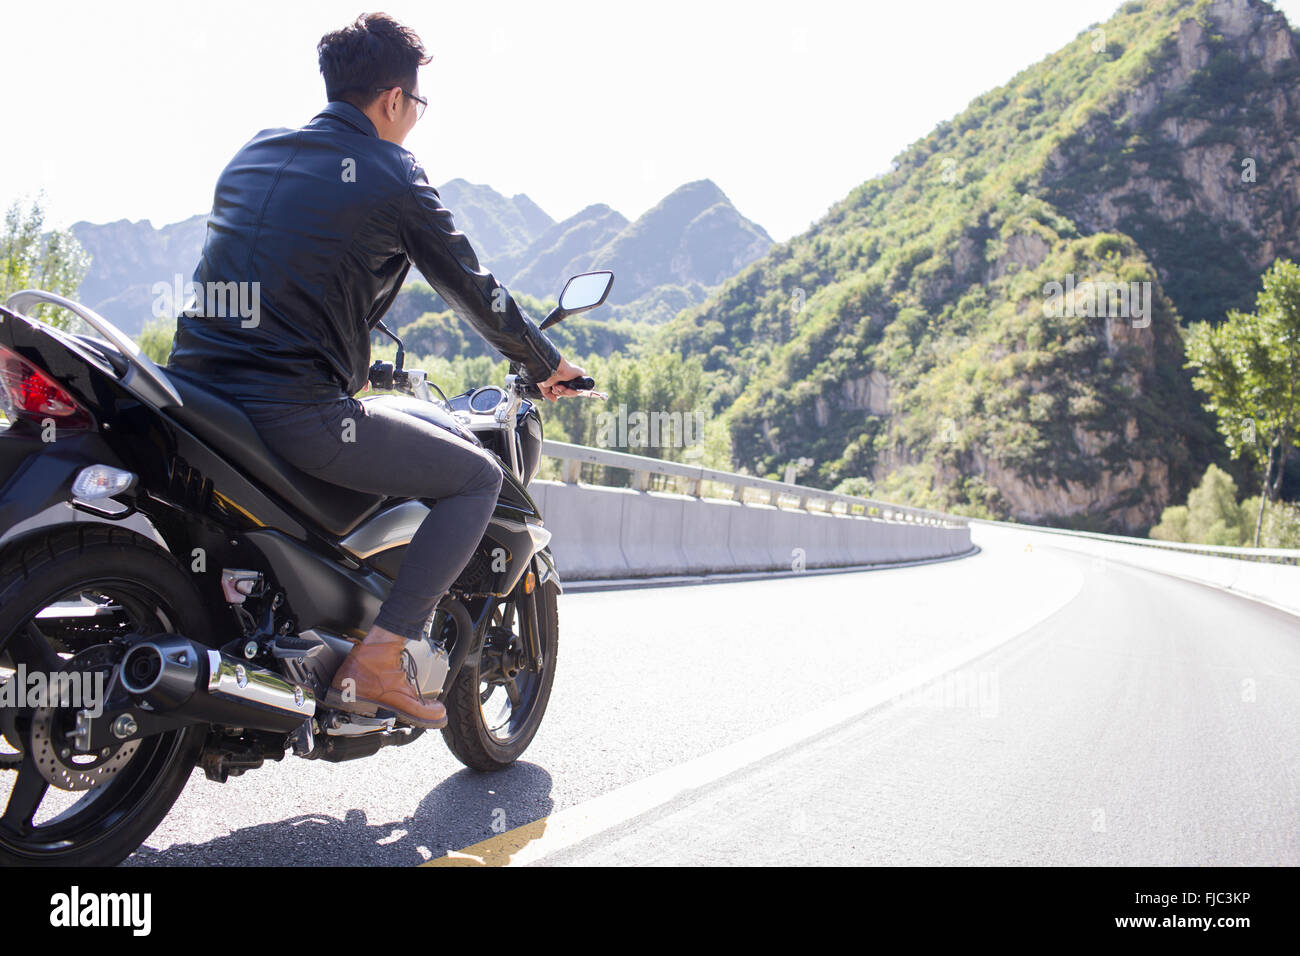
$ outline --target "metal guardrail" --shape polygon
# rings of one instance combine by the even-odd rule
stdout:
[[[797,508],[808,511],[819,510],[834,514],[861,515],[877,519],[957,528],[974,523],[1190,553],[1236,558],[1241,560],[1300,565],[1300,549],[1266,549],[1194,544],[1138,538],[967,517],[827,491],[800,485],[608,450],[550,440],[544,440],[543,455],[563,461],[562,480],[570,484],[578,484],[581,465],[592,464],[623,469],[632,473],[632,487],[645,491],[650,487],[650,475],[660,475],[680,479],[687,495],[698,498],[713,497],[703,494],[706,482],[730,486],[732,500],[743,500],[747,491],[761,503],[779,507],[782,499],[795,502]]]
[[[1224,546],[1165,541],[1159,539],[1139,538],[1023,524],[1012,522],[972,518],[971,523],[1060,535],[1149,548],[1261,562],[1288,564],[1300,564],[1300,549],[1279,549]]]
[[[782,499],[793,500],[797,508],[808,511],[820,510],[830,514],[859,515],[882,520],[947,527],[962,527],[969,522],[965,517],[832,492],[791,483],[743,475],[686,464],[545,439],[542,448],[543,454],[563,461],[562,479],[565,483],[577,484],[582,464],[592,464],[629,470],[632,474],[632,487],[644,491],[649,489],[651,475],[662,475],[682,480],[685,494],[697,498],[714,497],[703,493],[707,482],[731,487],[731,500],[743,501],[747,491],[761,503],[780,507]]]

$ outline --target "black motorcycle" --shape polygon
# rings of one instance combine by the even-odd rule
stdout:
[[[198,380],[152,363],[124,333],[89,309],[51,293],[25,290],[0,307],[0,403],[9,424],[0,428],[0,736],[0,776],[13,780],[0,822],[0,864],[112,865],[134,852],[167,814],[197,764],[217,782],[286,755],[341,762],[412,741],[424,733],[382,710],[367,718],[323,706],[333,674],[375,617],[427,507],[421,500],[373,496],[322,482],[286,464],[266,446],[240,408]],[[407,641],[403,661],[424,698],[443,700],[449,715],[443,738],[460,762],[486,772],[516,761],[536,734],[549,700],[557,659],[559,579],[540,512],[526,489],[541,461],[540,392],[519,375],[439,401],[424,372],[405,368],[401,341],[395,363],[374,362],[370,383],[387,394],[367,397],[438,424],[496,453],[505,471],[499,501],[478,549],[434,614],[422,640]],[[612,272],[570,278],[544,327],[604,303],[613,282]],[[20,310],[47,302],[82,318],[95,334],[74,334],[29,317]],[[590,378],[566,384],[590,390]]]

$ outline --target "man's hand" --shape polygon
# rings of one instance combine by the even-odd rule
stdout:
[[[578,396],[586,393],[563,386],[559,383],[586,376],[585,370],[571,363],[562,357],[560,363],[550,377],[537,385],[545,400],[554,401],[563,396]]]

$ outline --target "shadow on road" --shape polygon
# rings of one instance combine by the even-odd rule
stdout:
[[[487,774],[465,769],[442,781],[421,801],[413,814],[403,820],[370,822],[364,809],[353,808],[341,820],[324,814],[306,814],[245,828],[204,843],[175,843],[161,851],[145,844],[124,862],[123,866],[287,866],[416,865],[531,823],[542,830],[552,807],[552,778],[541,766],[521,761],[502,771]]]

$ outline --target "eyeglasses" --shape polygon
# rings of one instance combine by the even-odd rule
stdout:
[[[422,117],[428,104],[427,99],[407,91],[403,88],[399,87],[393,87],[401,90],[402,93],[416,102],[417,106],[417,121]],[[376,88],[376,92],[387,92],[390,88]]]

